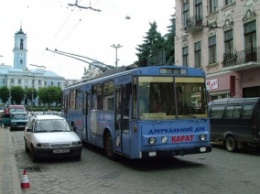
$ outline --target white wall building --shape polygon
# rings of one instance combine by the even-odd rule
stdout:
[[[175,61],[176,65],[191,66],[189,67],[203,68],[207,75],[207,86],[210,97],[210,99],[214,99],[230,97],[253,97],[260,96],[260,39],[259,35],[260,27],[260,0],[176,0],[176,26],[175,49]]]

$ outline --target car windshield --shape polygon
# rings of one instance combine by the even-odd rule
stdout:
[[[35,129],[35,132],[59,132],[70,131],[70,129],[68,125],[65,120],[59,119],[55,119],[57,120],[51,119],[53,120],[49,119],[51,120],[43,120],[37,121]]]

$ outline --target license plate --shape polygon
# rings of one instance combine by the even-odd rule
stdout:
[[[67,153],[71,151],[68,149],[55,149],[57,150],[53,150],[53,151],[54,154]]]

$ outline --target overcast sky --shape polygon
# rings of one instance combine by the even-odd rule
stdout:
[[[52,50],[56,49],[67,52],[89,57],[110,65],[115,65],[115,49],[110,46],[114,44],[123,46],[118,51],[118,66],[128,65],[137,60],[136,53],[136,48],[138,44],[142,44],[145,36],[150,27],[149,22],[157,21],[158,31],[163,35],[167,33],[167,27],[171,25],[170,20],[175,11],[175,0],[78,0],[78,5],[98,9],[102,12],[95,11],[88,9],[81,9],[69,6],[68,3],[75,4],[75,0],[0,0],[0,56],[0,62],[9,65],[13,65],[14,34],[22,27],[23,32],[27,34],[27,46],[28,50],[27,59],[27,64],[33,64],[46,66],[46,69],[51,70],[68,79],[80,79],[84,71],[84,67],[88,67],[88,63],[83,63],[70,58],[47,51],[46,47]],[[131,19],[125,19],[128,15]],[[31,69],[34,67],[27,66]]]

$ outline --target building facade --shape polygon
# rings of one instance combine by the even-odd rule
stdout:
[[[259,35],[260,27],[260,0],[175,0],[176,10],[176,26],[175,49],[175,58],[176,65],[190,66],[204,69],[207,76],[206,80],[209,100],[232,97],[236,98],[243,97],[260,97],[260,39]]]
[[[56,86],[63,88],[65,83],[65,79],[54,72],[47,70],[43,68],[45,66],[39,66],[35,69],[30,69],[28,68],[36,65],[29,65],[28,67],[27,60],[27,55],[28,51],[27,46],[27,35],[23,31],[21,27],[20,30],[15,34],[14,39],[14,47],[13,51],[14,57],[14,62],[13,66],[9,65],[1,64],[0,67],[0,87],[5,86],[9,88],[16,86],[20,86],[25,89],[30,88],[34,88],[37,90],[43,87]],[[31,105],[32,101],[31,97],[28,97],[28,105]],[[35,104],[37,104],[39,100],[35,99]]]

